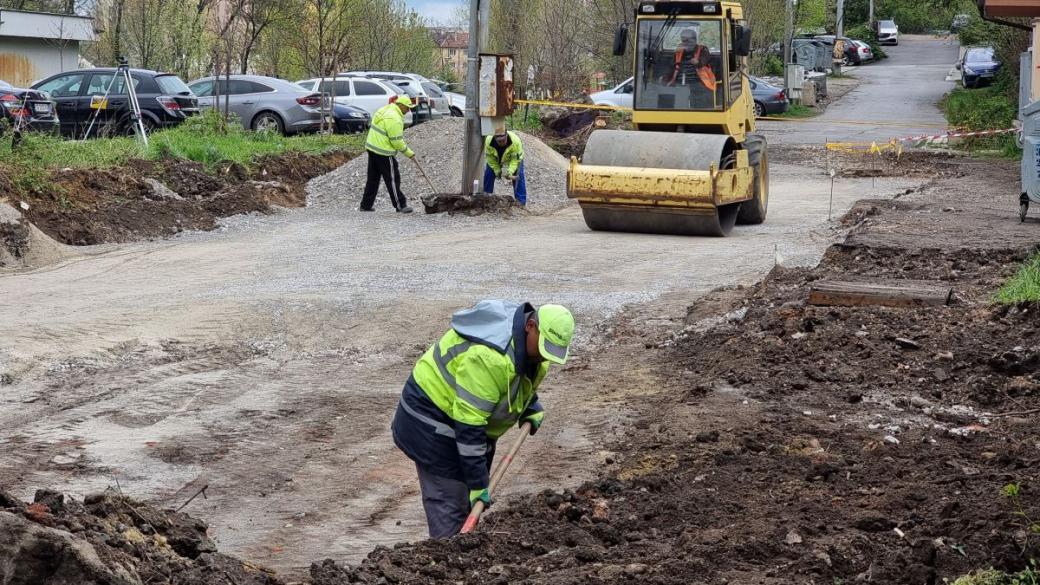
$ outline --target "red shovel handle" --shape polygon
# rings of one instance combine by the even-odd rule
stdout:
[[[489,494],[496,488],[524,442],[530,434],[532,424],[526,421],[520,428],[520,436],[509,451],[498,464],[491,475],[489,485]],[[462,534],[472,532],[478,524],[481,515],[485,509],[485,503],[479,499],[473,506],[461,530]]]

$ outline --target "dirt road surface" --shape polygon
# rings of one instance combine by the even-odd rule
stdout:
[[[507,485],[507,493],[574,486],[593,475],[610,454],[603,451],[627,414],[619,399],[650,390],[655,378],[601,343],[624,310],[649,326],[686,319],[686,306],[701,293],[721,286],[753,283],[782,259],[788,265],[812,265],[842,230],[834,221],[859,198],[889,196],[925,185],[929,177],[837,178],[830,207],[831,181],[822,162],[779,156],[772,167],[770,217],[763,226],[740,228],[728,239],[694,239],[589,232],[573,206],[551,215],[504,219],[359,214],[351,207],[296,210],[272,216],[235,218],[217,232],[185,234],[167,241],[85,249],[83,255],[43,269],[0,277],[0,484],[27,500],[36,487],[47,486],[78,496],[118,483],[122,491],[157,503],[180,504],[206,484],[208,499],[197,498],[186,510],[209,521],[221,550],[295,575],[322,556],[356,562],[376,545],[421,538],[425,531],[412,466],[390,443],[388,427],[401,387],[418,355],[445,329],[450,312],[482,298],[512,298],[569,304],[580,322],[576,359],[545,384],[546,426],[527,446]],[[865,101],[858,111],[897,118],[884,100]],[[815,130],[803,125],[766,133],[775,141]],[[917,95],[907,83],[887,86],[887,96]],[[916,52],[908,42],[892,52]],[[888,64],[868,70],[880,77]]]

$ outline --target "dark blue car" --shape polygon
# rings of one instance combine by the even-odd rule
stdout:
[[[970,47],[966,49],[964,56],[958,66],[961,72],[962,85],[966,88],[975,88],[987,83],[991,82],[1001,67],[1001,63],[997,60],[993,47],[984,46],[982,47]]]
[[[335,103],[333,111],[335,123],[335,133],[340,134],[351,134],[363,132],[367,130],[370,123],[370,116],[366,111],[360,108],[339,103]]]

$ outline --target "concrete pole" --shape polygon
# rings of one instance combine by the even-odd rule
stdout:
[[[467,57],[465,126],[465,144],[461,191],[462,195],[473,192],[473,180],[480,180],[482,157],[482,140],[479,116],[479,54],[486,45],[489,32],[490,0],[470,0],[470,32]]]
[[[868,24],[869,28],[874,29],[874,6],[875,8],[874,0],[869,0],[868,11]]]
[[[836,26],[835,33],[835,47],[838,43],[838,37],[844,36],[844,0],[837,0]],[[836,64],[834,68],[836,74],[841,74],[841,64]],[[836,56],[837,60],[841,58],[841,56]]]
[[[789,98],[791,94],[791,88],[789,82],[789,77],[787,73],[788,67],[792,62],[794,27],[794,0],[786,0],[786,15],[783,50],[784,70],[784,81],[785,93]]]

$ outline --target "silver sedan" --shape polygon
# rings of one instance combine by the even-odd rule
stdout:
[[[276,78],[254,75],[231,75],[229,80],[225,76],[200,78],[188,86],[198,98],[200,108],[224,107],[225,98],[229,103],[229,111],[234,114],[245,128],[257,131],[273,131],[287,135],[302,132],[316,131],[321,127],[323,112],[321,94],[309,91],[291,82]],[[328,108],[324,108],[324,115],[328,116]]]

